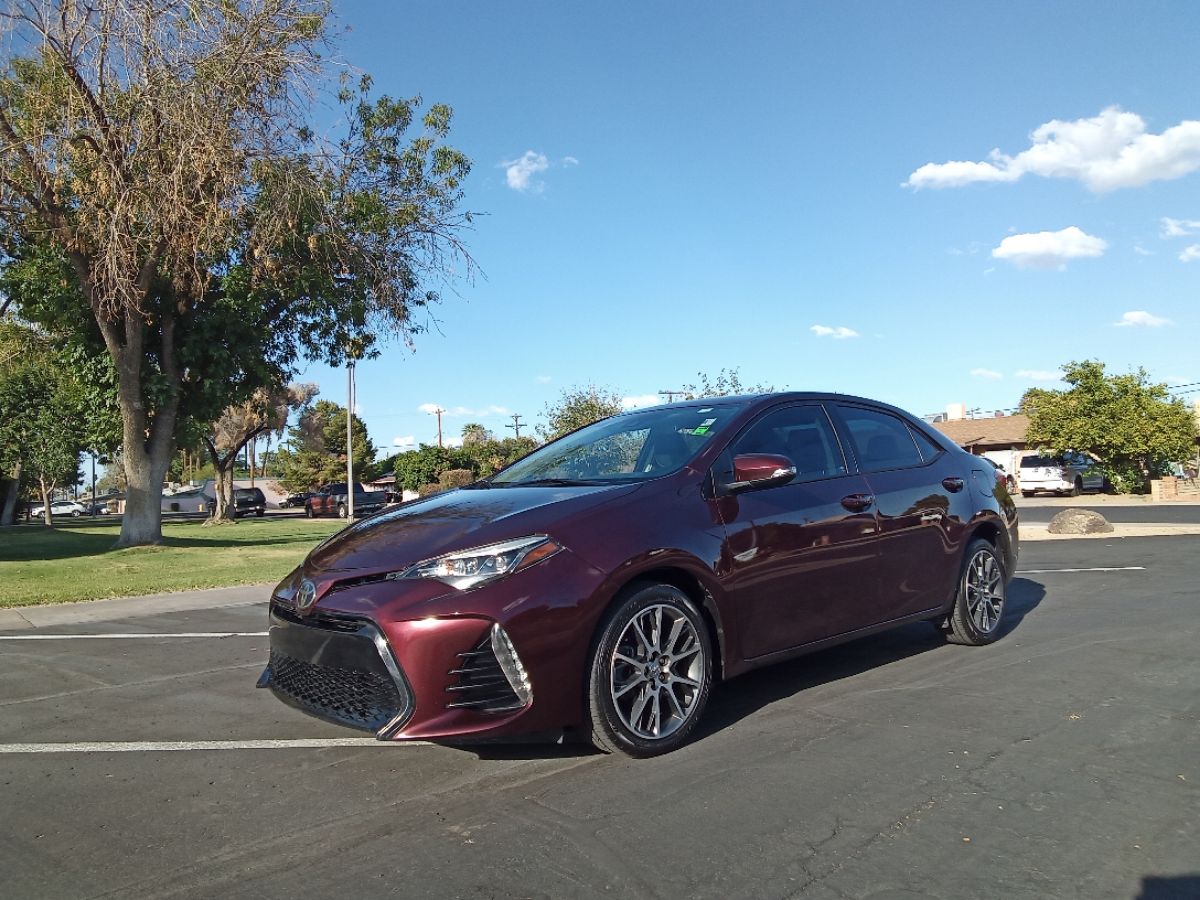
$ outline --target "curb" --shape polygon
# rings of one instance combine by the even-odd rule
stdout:
[[[0,631],[24,631],[95,622],[108,621],[200,609],[212,609],[267,604],[274,582],[219,588],[176,592],[39,606],[12,607],[0,609]]]

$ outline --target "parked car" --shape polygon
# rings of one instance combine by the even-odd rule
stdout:
[[[290,495],[280,502],[283,508],[295,508],[304,507],[308,499],[314,494],[306,491]]]
[[[954,643],[984,645],[1002,636],[1006,591],[1018,553],[1016,508],[989,468],[908,414],[883,404],[844,395],[792,393],[701,400],[655,407],[604,419],[544,446],[488,479],[385,510],[322,542],[273,592],[270,604],[270,658],[259,682],[284,702],[323,719],[371,731],[380,739],[460,742],[548,732],[586,737],[603,750],[647,757],[680,747],[701,719],[712,685],[763,665],[912,622],[930,621]]]
[[[1077,496],[1086,491],[1102,492],[1106,484],[1105,476],[1092,459],[1084,454],[1068,452],[1057,456],[1040,454],[1022,457],[1020,468],[1020,487],[1023,497],[1033,497],[1038,491]]]
[[[306,516],[311,518],[323,515],[336,515],[341,518],[349,517],[350,496],[346,483],[338,483],[322,487],[305,501]],[[356,483],[354,487],[353,500],[354,511],[356,516],[371,514],[383,508],[386,501],[386,493],[382,491],[366,491],[361,484]]]
[[[86,509],[83,504],[73,501],[55,501],[50,504],[50,511],[52,516],[67,516],[78,517],[87,513]],[[44,504],[32,509],[30,513],[30,517],[39,517],[44,515],[45,506]]]
[[[266,500],[262,490],[256,487],[245,488],[234,486],[234,518],[248,515],[263,516],[266,508]],[[200,490],[199,498],[203,501],[206,509],[211,509],[216,502],[216,491],[214,482],[210,480],[204,484]]]

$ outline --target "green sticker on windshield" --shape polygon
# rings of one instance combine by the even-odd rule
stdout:
[[[692,432],[693,435],[702,435],[706,434],[709,430],[709,426],[703,425],[693,429]]]

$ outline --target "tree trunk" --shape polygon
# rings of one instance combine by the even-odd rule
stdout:
[[[234,475],[238,449],[228,452],[222,457],[211,440],[206,438],[205,442],[214,465],[214,489],[215,501],[206,524],[232,523],[236,521],[234,495]]]
[[[39,476],[39,482],[42,500],[42,507],[44,523],[48,526],[53,526],[53,521],[50,500],[50,494],[52,486],[48,484],[44,477]]]
[[[13,467],[11,478],[5,481],[7,488],[4,495],[2,510],[0,508],[0,525],[7,526],[15,525],[16,519],[16,506],[20,493],[20,485],[22,466],[19,460]]]

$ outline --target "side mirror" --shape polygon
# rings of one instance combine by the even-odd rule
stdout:
[[[737,491],[753,488],[779,485],[789,482],[798,472],[793,462],[785,456],[776,454],[752,453],[738,455],[733,459],[734,481],[727,486],[730,491]]]

